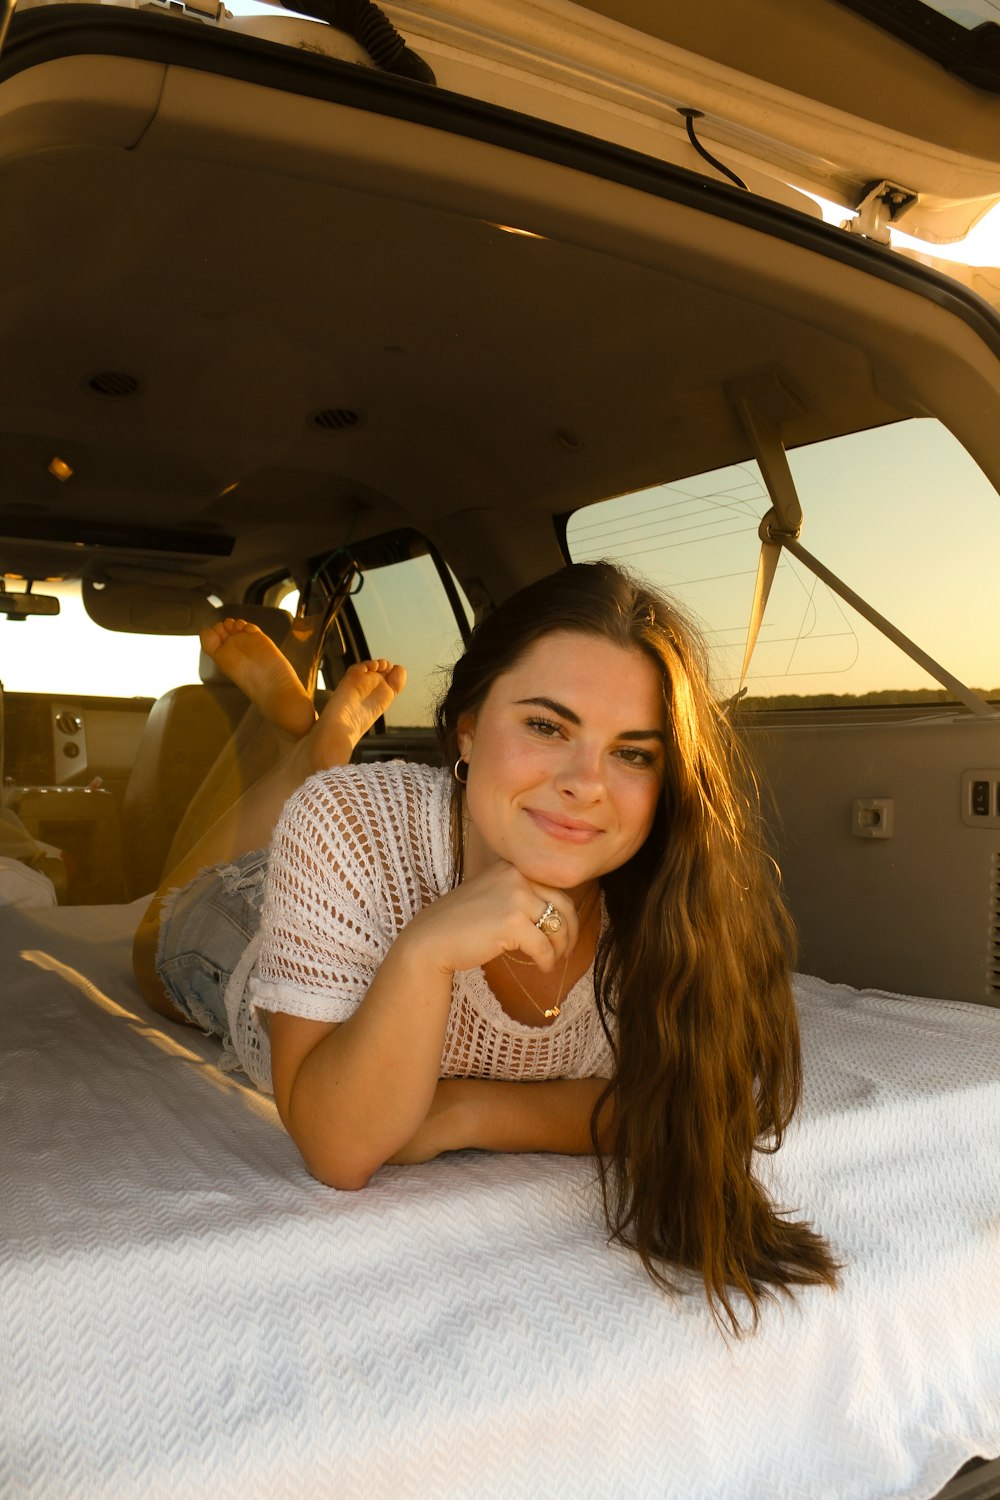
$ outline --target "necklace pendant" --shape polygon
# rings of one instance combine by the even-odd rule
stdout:
[[[543,1015],[545,1019],[551,1019],[558,1018],[562,1010],[558,1004],[543,1011]]]

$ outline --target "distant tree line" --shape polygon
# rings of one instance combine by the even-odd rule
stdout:
[[[893,706],[916,704],[948,704],[956,701],[943,687],[899,690],[881,690],[864,693],[779,694],[772,696],[748,696],[741,701],[742,710],[770,712],[781,710]],[[1000,688],[986,690],[978,688],[974,690],[987,700],[1000,702]]]

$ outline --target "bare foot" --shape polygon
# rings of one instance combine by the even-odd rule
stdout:
[[[383,658],[351,666],[335,689],[302,746],[308,757],[309,772],[317,772],[347,762],[360,739],[385,712],[405,685],[406,669]]]
[[[203,649],[256,706],[264,718],[277,727],[298,738],[306,735],[316,722],[315,708],[291,665],[266,634],[253,624],[237,618],[227,618],[205,629],[200,636]]]

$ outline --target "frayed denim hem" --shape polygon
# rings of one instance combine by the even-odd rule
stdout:
[[[258,929],[269,851],[259,849],[236,861],[205,868],[184,886],[169,889],[163,897],[156,960],[157,973],[173,1003],[194,1025],[225,1039],[229,1032],[224,1000],[227,983]]]

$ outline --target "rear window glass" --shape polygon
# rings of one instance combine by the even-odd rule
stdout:
[[[955,437],[933,419],[918,419],[801,448],[788,454],[804,514],[801,543],[864,599],[957,677],[991,697],[1000,697],[1000,640],[996,627],[996,576],[1000,545],[1000,496]],[[751,461],[598,503],[572,515],[567,526],[567,546],[574,561],[605,557],[627,563],[676,598],[706,629],[717,693],[728,697],[738,685],[760,549],[757,526],[771,505],[758,466]],[[769,707],[828,706],[878,702],[941,701],[949,696],[928,674],[786,551],[779,566],[748,677],[749,696]]]

